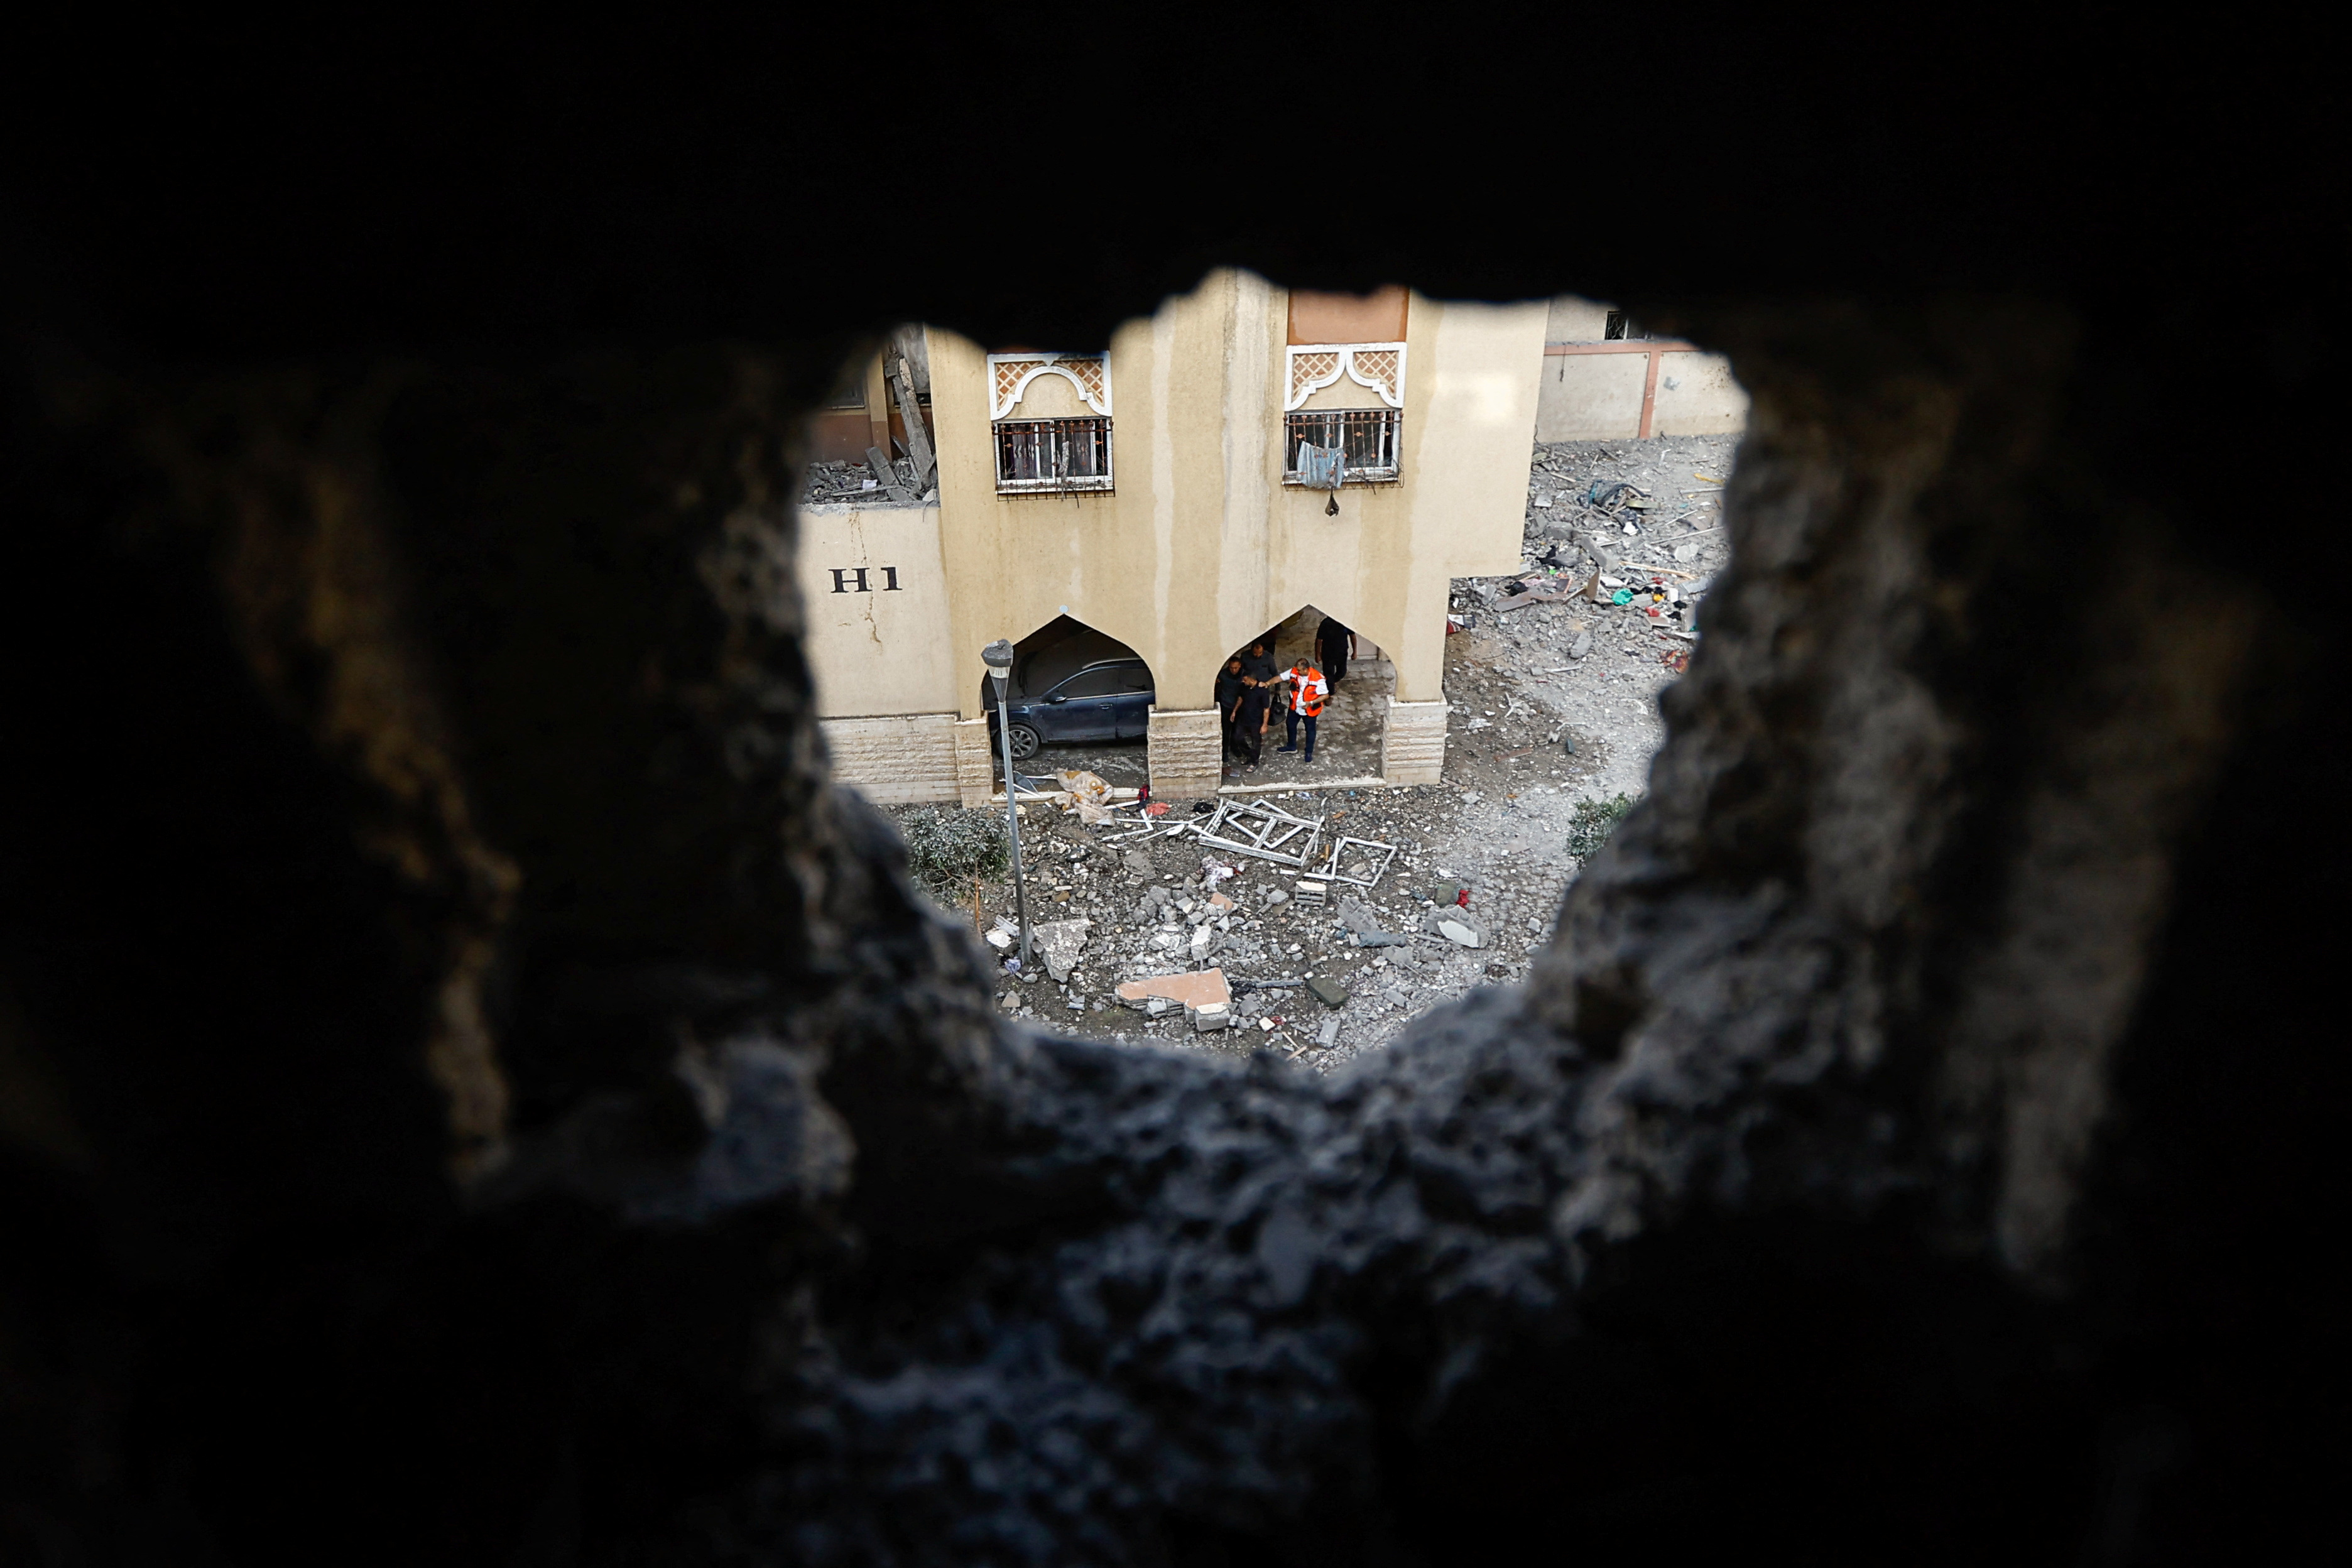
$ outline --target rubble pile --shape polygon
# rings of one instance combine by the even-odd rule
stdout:
[[[901,504],[892,493],[889,485],[926,504],[937,500],[936,486],[919,487],[915,464],[902,456],[890,464],[888,479],[879,479],[867,462],[824,461],[807,463],[802,504],[816,504],[856,502],[870,505]]]
[[[1656,698],[1678,676],[1710,578],[1728,559],[1711,497],[1687,497],[1664,519],[1631,504],[1729,474],[1732,437],[1653,444],[1569,443],[1537,447],[1529,490],[1527,561],[1513,577],[1457,580],[1444,673],[1450,730],[1444,784],[1391,790],[1303,788],[1176,808],[1149,820],[1129,807],[1092,815],[1037,801],[1022,808],[1031,917],[1052,951],[1019,962],[1011,884],[1002,874],[972,876],[972,895],[950,901],[988,931],[1002,1009],[1056,1032],[1244,1054],[1267,1047],[1324,1071],[1385,1043],[1412,1016],[1484,984],[1516,983],[1549,940],[1565,889],[1645,779],[1662,733]],[[911,838],[938,839],[955,808],[895,807]],[[1522,592],[1530,582],[1570,584],[1553,597]]]

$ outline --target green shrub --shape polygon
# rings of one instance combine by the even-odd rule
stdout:
[[[973,877],[992,878],[1003,872],[1010,863],[1005,822],[1001,815],[985,809],[936,811],[914,815],[903,824],[908,865],[913,877],[944,902],[954,904],[968,894]]]
[[[1581,860],[1589,858],[1599,851],[1634,804],[1632,798],[1622,794],[1606,802],[1583,801],[1574,806],[1566,841],[1568,851]]]

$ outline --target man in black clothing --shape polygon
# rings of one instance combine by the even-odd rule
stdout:
[[[1261,683],[1245,686],[1238,702],[1234,724],[1234,737],[1247,759],[1245,771],[1254,771],[1261,760],[1262,738],[1270,719],[1271,687]]]
[[[1244,675],[1262,685],[1271,685],[1276,675],[1276,668],[1272,653],[1272,639],[1270,636],[1255,639],[1241,660]]]
[[[1241,658],[1231,658],[1215,681],[1215,700],[1220,711],[1223,754],[1230,754],[1235,748],[1235,723],[1239,702],[1247,684]]]
[[[1345,675],[1352,637],[1351,630],[1332,617],[1325,616],[1318,628],[1316,643],[1320,667],[1329,687],[1335,689]]]

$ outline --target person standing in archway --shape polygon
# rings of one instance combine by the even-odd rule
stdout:
[[[1245,689],[1252,683],[1244,674],[1241,658],[1237,656],[1229,660],[1215,681],[1215,699],[1221,716],[1223,754],[1230,755],[1235,749],[1239,702]]]
[[[1344,679],[1352,646],[1352,629],[1327,616],[1318,626],[1316,637],[1317,653],[1329,687],[1335,690]]]
[[[1248,758],[1244,771],[1255,771],[1262,759],[1262,738],[1270,721],[1273,688],[1269,685],[1254,681],[1245,684],[1238,702],[1234,728],[1238,749]]]
[[[1303,721],[1306,736],[1303,763],[1310,765],[1314,758],[1317,723],[1329,692],[1323,673],[1311,659],[1303,657],[1281,677],[1289,699],[1286,718],[1286,743],[1281,749],[1284,752],[1297,751],[1298,730]]]

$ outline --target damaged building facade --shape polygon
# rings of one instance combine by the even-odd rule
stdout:
[[[883,461],[816,486],[802,509],[798,576],[825,734],[837,776],[878,801],[984,801],[995,786],[978,650],[1066,618],[1127,646],[1150,668],[1148,762],[1154,792],[1176,797],[1214,795],[1223,768],[1213,682],[1227,654],[1308,605],[1353,627],[1382,693],[1379,777],[1391,784],[1435,783],[1443,767],[1447,709],[1441,682],[1451,580],[1514,570],[1520,559],[1526,483],[1548,353],[1549,307],[1443,303],[1398,289],[1360,297],[1291,293],[1246,272],[1226,271],[1117,331],[1108,344],[989,349],[937,328],[898,335],[837,408],[819,417],[811,456],[844,459],[862,441]],[[1316,468],[1337,452],[1343,466],[1337,489]]]

